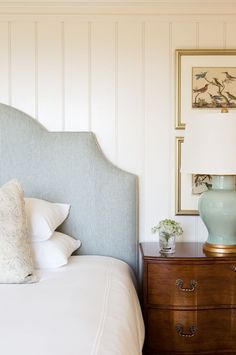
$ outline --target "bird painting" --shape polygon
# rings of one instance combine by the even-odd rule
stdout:
[[[205,86],[198,89],[193,89],[193,92],[196,93],[203,93],[207,91],[209,84],[205,84]]]
[[[223,86],[219,81],[217,78],[213,78],[214,81],[217,86],[219,86],[223,87]]]
[[[225,74],[227,79],[231,81],[234,81],[236,78],[236,77],[231,75],[226,71],[225,72],[221,72]]]
[[[213,95],[210,93],[208,93],[212,100],[216,102],[221,101],[224,99],[219,95]]]
[[[192,108],[201,109],[232,108],[236,108],[236,67],[226,67],[221,66],[217,67],[192,67],[191,73],[192,73],[191,79],[192,83]]]
[[[196,80],[198,80],[202,78],[205,78],[207,73],[207,70],[206,72],[202,72],[197,74],[195,74]]]
[[[227,91],[226,93],[229,99],[232,100],[236,100],[236,96],[234,96],[234,95]]]

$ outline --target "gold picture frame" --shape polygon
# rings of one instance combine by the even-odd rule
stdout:
[[[217,67],[228,68],[232,67],[236,68],[236,49],[176,49],[176,120],[175,129],[185,129],[185,118],[192,114],[194,110],[201,114],[203,108],[192,108],[192,68],[195,67],[203,68],[212,67]],[[218,109],[213,107],[211,108],[205,108],[208,109]]]
[[[197,202],[199,196],[191,196],[192,184],[192,179],[191,175],[181,174],[181,165],[182,149],[182,145],[184,141],[184,137],[176,137],[176,177],[175,182],[176,180],[175,193],[176,193],[175,200],[175,215],[199,215],[197,208]],[[195,208],[191,208],[194,204]],[[188,182],[186,185],[186,181]]]

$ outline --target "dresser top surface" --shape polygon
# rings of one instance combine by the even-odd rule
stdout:
[[[145,243],[140,243],[141,249],[142,254],[144,258],[148,258],[169,259],[193,259],[191,258],[200,259],[208,259],[206,260],[220,258],[221,260],[225,259],[229,260],[232,259],[236,260],[236,254],[220,255],[216,255],[208,254],[207,256],[203,250],[203,243],[185,242],[176,242],[176,249],[175,253],[171,254],[163,254],[159,252],[159,243],[155,242],[143,242]]]

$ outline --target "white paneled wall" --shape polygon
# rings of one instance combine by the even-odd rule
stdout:
[[[91,60],[90,73],[90,129],[96,133],[99,142],[103,142],[102,147],[107,156],[111,161],[115,162],[116,158],[116,93],[116,79],[117,53],[116,48],[117,44],[116,31],[116,23],[112,22],[95,22],[90,25],[91,36],[90,53]]]
[[[35,57],[36,59],[35,50],[35,31],[34,23],[30,22],[24,23],[16,21],[9,24],[9,35],[8,39],[9,43],[9,72],[10,78],[9,82],[10,88],[10,93],[9,101],[13,106],[25,111],[34,116],[35,112],[36,95],[35,94]]]
[[[176,131],[174,127],[175,107],[175,48],[232,48],[236,46],[236,16],[198,15],[173,15],[173,7],[170,14],[147,14],[132,15],[131,9],[127,15],[119,9],[120,14],[107,13],[93,14],[77,14],[60,11],[59,15],[52,12],[45,14],[30,11],[21,7],[19,12],[0,13],[0,101],[18,108],[32,115],[50,130],[55,131],[67,130],[72,131],[94,131],[106,156],[115,164],[138,175],[140,179],[140,240],[152,240],[151,226],[162,218],[175,216],[175,136],[184,136],[184,131]],[[178,216],[185,230],[184,240],[204,240],[206,232],[198,217],[188,216]]]
[[[38,118],[42,124],[46,126],[50,130],[63,130],[65,125],[64,120],[65,119],[64,114],[64,60],[63,42],[64,28],[62,22],[38,22],[36,25],[36,40],[37,46],[36,50],[37,54],[37,94]]]
[[[63,92],[64,98],[65,130],[70,131],[76,130],[77,131],[87,131],[91,129],[91,97],[90,93],[91,87],[91,24],[87,22],[73,21],[71,22],[67,22],[66,27],[64,24],[63,42],[64,50],[63,54],[64,58],[64,67],[63,71],[64,79],[64,85]]]
[[[11,73],[10,51],[10,27],[8,23],[6,22],[0,22],[0,76],[1,80],[0,91],[0,102],[7,103],[11,104],[11,89],[10,91],[11,83],[11,76],[10,71]]]

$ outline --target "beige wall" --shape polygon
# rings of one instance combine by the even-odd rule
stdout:
[[[225,5],[220,2],[182,2],[182,5],[157,2],[137,5],[127,4],[111,6],[92,4],[88,6],[39,6],[14,6],[0,5],[0,101],[14,106],[35,117],[50,130],[91,130],[95,132],[104,152],[113,163],[140,176],[140,240],[152,240],[150,229],[153,224],[166,217],[174,217],[175,203],[175,136],[181,136],[184,132],[174,130],[175,110],[175,48],[236,48],[236,8],[234,3],[229,2]],[[205,230],[198,217],[176,217],[183,225],[185,232],[185,240],[201,240],[205,238]]]

